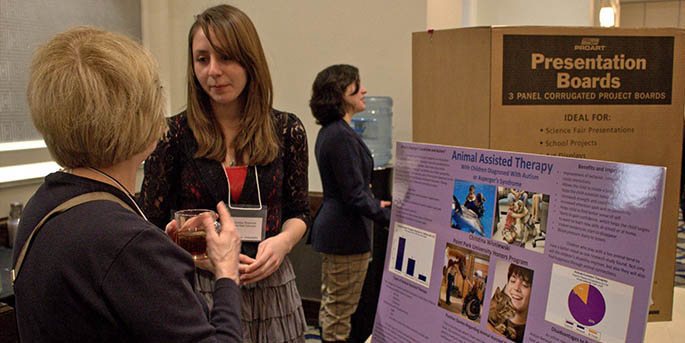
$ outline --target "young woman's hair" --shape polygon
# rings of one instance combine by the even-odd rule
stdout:
[[[157,62],[140,44],[125,36],[90,27],[81,26],[73,28],[54,37],[35,52],[30,69],[27,97],[31,117],[36,128],[42,135],[50,153],[57,163],[66,168],[89,167],[110,167],[144,151],[160,138],[166,128],[164,108],[165,99],[159,79]]]
[[[208,9],[196,17],[188,35],[188,59],[187,80],[188,88],[187,111],[188,121],[198,145],[195,157],[202,157],[223,162],[227,152],[224,136],[213,112],[210,98],[202,88],[194,73],[192,44],[196,31],[202,30],[213,48],[220,55],[229,56],[243,67],[247,75],[247,83],[240,97],[244,98],[243,115],[240,122],[240,128],[234,142],[237,157],[248,156],[248,161],[240,161],[255,165],[264,165],[276,158],[280,143],[271,117],[272,99],[272,83],[266,59],[256,29],[247,15],[239,9],[229,5],[219,5]]]
[[[325,125],[343,117],[347,109],[348,104],[344,101],[345,90],[349,85],[354,84],[356,88],[352,94],[356,94],[359,90],[360,86],[359,70],[354,66],[343,64],[329,66],[318,73],[312,87],[312,95],[309,104],[312,113],[316,120],[317,124]]]

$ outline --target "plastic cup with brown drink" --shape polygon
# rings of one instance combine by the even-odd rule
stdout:
[[[175,219],[179,229],[171,236],[174,242],[190,253],[194,260],[207,258],[206,249],[206,235],[205,230],[202,224],[203,219],[200,215],[206,212],[213,217],[215,221],[215,229],[219,230],[218,219],[217,213],[208,209],[188,209],[175,212]]]

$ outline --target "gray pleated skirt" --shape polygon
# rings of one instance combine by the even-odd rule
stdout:
[[[242,295],[242,306],[241,319],[244,338],[245,343],[256,343],[305,342],[304,334],[307,327],[301,299],[295,283],[295,273],[287,255],[281,265],[272,275],[255,283],[240,286]],[[197,269],[196,287],[205,298],[211,310],[213,303],[214,277],[212,273]]]

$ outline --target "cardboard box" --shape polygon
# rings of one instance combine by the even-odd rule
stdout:
[[[675,257],[683,136],[683,117],[685,85],[685,31],[681,29],[620,29],[568,27],[478,27],[413,33],[413,141],[420,142],[635,163],[668,167],[658,253],[652,293],[654,303],[650,309],[649,321],[671,320],[672,313]]]

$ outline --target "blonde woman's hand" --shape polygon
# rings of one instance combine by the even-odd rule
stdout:
[[[234,222],[224,203],[220,202],[217,206],[217,210],[221,225],[221,231],[217,233],[213,218],[210,216],[203,217],[203,222],[206,234],[208,259],[211,264],[205,267],[210,268],[213,266],[216,279],[224,278],[230,278],[240,285],[239,264],[239,258],[241,246],[240,236],[236,229]]]
[[[165,228],[165,232],[172,240],[172,241],[176,242],[176,238],[178,229],[178,225],[176,220],[174,219],[167,224]]]

